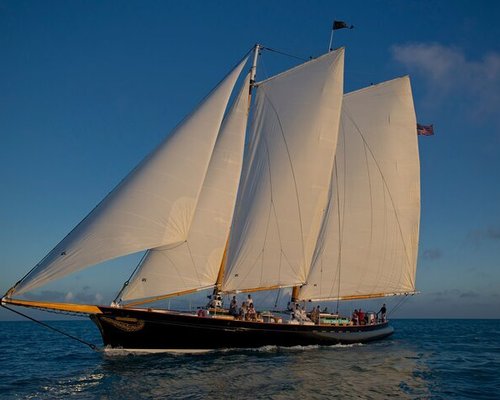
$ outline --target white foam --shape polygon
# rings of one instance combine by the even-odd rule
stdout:
[[[162,353],[173,354],[199,354],[206,353],[214,351],[214,349],[145,349],[123,348],[113,348],[108,346],[102,349],[105,354],[111,356],[123,356],[131,354],[135,355],[148,354],[158,354]]]
[[[109,356],[143,355],[150,354],[161,354],[163,353],[177,355],[204,354],[212,352],[218,352],[222,353],[248,351],[254,352],[271,353],[281,351],[292,352],[316,350],[322,348],[338,349],[362,346],[364,345],[361,343],[355,343],[351,344],[338,344],[325,346],[317,345],[311,345],[303,346],[299,345],[295,346],[287,346],[267,345],[255,348],[230,348],[208,349],[145,349],[123,348],[114,348],[107,346],[102,349],[102,352]]]

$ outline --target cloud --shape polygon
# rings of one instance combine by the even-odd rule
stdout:
[[[43,290],[39,292],[30,293],[26,294],[26,298],[36,301],[45,301],[62,302],[66,301],[66,296],[67,298],[68,293],[57,291],[47,290]]]
[[[391,47],[393,58],[407,67],[413,73],[415,73],[427,80],[429,102],[433,103],[448,99],[453,96],[458,99],[463,99],[470,116],[477,118],[492,116],[498,119],[498,104],[500,104],[500,53],[494,52],[486,54],[479,60],[469,60],[461,49],[454,47],[449,47],[439,44],[414,43],[416,44],[398,45]]]
[[[478,246],[484,242],[489,241],[500,241],[500,227],[491,226],[483,229],[476,229],[469,232],[467,236],[467,242],[471,243],[476,246]]]
[[[433,249],[428,249],[424,250],[422,255],[423,259],[430,260],[434,260],[438,259],[442,257],[442,252],[440,249],[436,248],[431,248]]]
[[[450,290],[446,290],[435,292],[429,293],[429,294],[437,299],[442,300],[440,299],[455,297],[460,296],[461,293],[460,290],[456,289],[452,289]]]
[[[500,240],[500,228],[495,228],[491,227],[486,230],[486,237],[490,239],[496,240]]]
[[[84,303],[99,304],[103,301],[103,296],[99,293],[95,293],[89,292],[87,287],[81,291],[74,293],[71,291],[65,292],[49,290],[45,290],[38,292],[30,293],[26,295],[26,298],[36,301],[68,302],[79,303]]]
[[[437,292],[430,293],[430,296],[434,297],[437,301],[452,301],[450,302],[456,301],[457,298],[466,299],[473,299],[471,298],[477,299],[482,296],[478,293],[472,290],[464,291],[457,289],[448,289],[450,290],[445,290]]]
[[[480,295],[476,292],[472,291],[467,291],[469,292],[464,292],[459,295],[460,298],[478,298],[479,296]]]

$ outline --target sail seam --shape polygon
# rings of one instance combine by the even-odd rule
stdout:
[[[271,188],[270,193],[270,202],[267,220],[266,226],[266,230],[261,255],[260,281],[260,286],[262,283],[263,270],[264,260],[264,256],[267,239],[269,231],[269,227],[271,223],[271,216],[274,215],[276,222],[278,237],[281,247],[281,237],[280,232],[274,201],[273,185],[273,181],[271,171],[271,161],[268,144],[266,135],[264,138],[264,147],[267,159],[268,172],[269,180],[269,184]]]
[[[260,282],[262,282],[263,259],[265,246],[267,239],[271,219],[271,215],[273,208],[273,194],[271,189],[270,193],[270,197],[271,195],[268,211],[265,234],[264,235],[263,244],[261,250],[242,279],[241,281],[244,282],[246,279],[254,269],[260,258],[261,262],[260,271],[261,271],[260,278]],[[270,185],[272,188],[272,179],[270,171],[270,160],[267,143],[267,142],[264,136],[264,147],[266,154],[268,162],[268,173]],[[241,260],[241,263],[245,262],[246,258]]]
[[[197,279],[199,285],[201,284],[201,280],[200,278],[198,269],[196,264],[191,250],[189,241],[186,241],[186,245],[188,252],[190,258],[196,275],[196,279]]]
[[[370,250],[372,245],[373,237],[374,214],[373,209],[374,209],[373,204],[373,192],[372,183],[369,165],[367,148],[365,144],[364,143],[363,149],[365,157],[365,161],[367,170],[368,182],[370,197]]]
[[[289,150],[281,120],[277,110],[274,105],[270,98],[267,94],[266,90],[263,90],[263,94],[267,100],[275,114],[278,124],[280,133],[285,147],[288,160],[294,184],[294,188],[296,199],[297,206],[298,210],[299,222],[301,235],[301,239],[302,251],[304,266],[306,265],[305,257],[306,257],[304,245],[304,237],[303,224],[297,184],[295,173]]]
[[[402,240],[406,258],[408,265],[411,265],[406,244],[402,230],[401,224],[399,218],[395,204],[388,186],[387,182],[379,164],[359,127],[350,114],[346,112],[346,115],[350,120],[358,132],[366,147],[372,156],[378,171],[379,171],[381,177],[390,199],[393,208],[397,223],[401,239]]]
[[[340,195],[339,185],[337,184],[337,189],[336,193],[337,201],[337,208],[338,220],[339,248],[337,261],[338,271],[337,296],[340,296],[341,281],[342,261],[342,253],[343,231],[343,226],[344,216],[341,212]],[[335,173],[336,181],[338,184],[338,169],[336,168],[337,164],[337,158],[335,158]],[[346,173],[344,168],[344,174]],[[338,309],[338,303],[337,305],[337,311]],[[344,151],[345,153],[345,146]],[[345,195],[345,189],[344,192]],[[345,203],[345,197],[344,200]]]

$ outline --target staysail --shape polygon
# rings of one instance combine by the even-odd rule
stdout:
[[[292,69],[258,84],[251,134],[251,143],[244,169],[230,239],[225,277],[222,287],[222,291],[232,291],[291,286],[304,283],[310,266],[327,203],[330,179],[337,140],[343,89],[343,72],[344,50],[340,49]]]
[[[338,145],[332,179],[330,203],[312,267],[306,283],[299,292],[299,298],[305,300],[343,299],[370,297],[414,292],[419,230],[420,204],[420,188],[419,161],[415,114],[409,77],[403,77],[363,89],[344,96]]]
[[[248,115],[249,76],[247,76],[239,95],[223,122],[210,162],[187,239],[180,244],[163,248],[158,248],[150,250],[137,272],[121,294],[121,299],[125,302],[136,299],[143,299],[175,293],[181,293],[214,286],[221,263],[232,219],[240,177]]]
[[[77,226],[15,287],[14,293],[20,294],[37,287],[47,282],[103,261],[151,248],[182,243],[186,240],[193,216],[195,207],[208,166],[228,101],[236,80],[246,62],[246,58],[234,69],[228,75],[194,111],[147,157]]]

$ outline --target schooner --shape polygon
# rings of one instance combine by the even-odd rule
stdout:
[[[145,351],[190,351],[232,347],[284,346],[365,342],[389,336],[393,331],[387,320],[371,320],[359,325],[331,314],[315,322],[291,320],[268,314],[251,321],[238,319],[217,308],[217,312],[196,314],[148,307],[150,302],[212,289],[214,299],[223,295],[293,287],[293,302],[364,299],[414,293],[420,220],[420,179],[416,122],[410,81],[407,76],[343,94],[344,48],[340,48],[262,81],[255,81],[259,45],[255,45],[252,64],[239,89],[234,88],[248,61],[247,56],[211,91],[209,95],[58,244],[2,297],[2,304],[87,314],[98,325],[106,347]],[[138,252],[145,252],[140,264],[110,306],[39,302],[22,299],[22,295],[55,280],[107,260]]]

